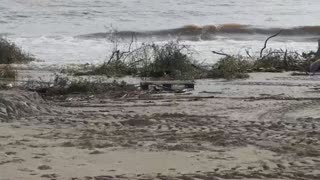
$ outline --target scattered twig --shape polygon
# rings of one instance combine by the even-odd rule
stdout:
[[[119,59],[120,59],[126,54],[130,53],[132,50],[131,51],[132,45],[136,39],[135,35],[136,34],[132,33],[131,40],[127,51],[120,52],[122,53],[120,54]]]
[[[245,51],[249,58],[253,59],[251,55],[250,54],[249,50],[246,49]]]
[[[149,45],[144,45],[140,47],[130,51],[131,52],[127,52],[123,59],[124,62],[128,57],[134,53],[139,51],[148,47],[152,47]],[[140,60],[139,60],[135,62],[140,62]]]
[[[300,57],[304,57],[302,55],[295,51],[294,53],[298,56]]]
[[[263,60],[273,54],[282,54],[282,52],[275,51],[271,51],[273,52],[269,52],[266,56],[265,54],[262,58],[261,56],[261,60]]]

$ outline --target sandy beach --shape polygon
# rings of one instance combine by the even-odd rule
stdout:
[[[320,179],[320,106],[319,97],[320,76],[292,76],[288,73],[251,73],[249,79],[229,81],[219,80],[197,80],[194,91],[182,94],[153,94],[139,91],[131,92],[121,97],[72,95],[45,101],[38,93],[21,90],[0,91],[0,116],[1,120],[0,133],[0,180],[29,180],[48,179],[67,180],[152,179],[213,179],[274,179]]]
[[[238,180],[320,180],[320,0],[267,1],[245,0],[178,0],[0,0],[0,176],[0,180]],[[175,81],[172,86],[195,88],[189,92],[186,88],[174,91],[171,84],[162,81]],[[152,81],[153,87],[144,86],[141,81]]]

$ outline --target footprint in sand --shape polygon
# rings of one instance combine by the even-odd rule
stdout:
[[[43,178],[54,179],[58,177],[56,174],[45,174],[41,176]]]
[[[16,155],[18,153],[14,152],[5,152],[6,155]]]
[[[50,166],[46,165],[41,165],[37,168],[40,170],[47,170],[52,169]]]

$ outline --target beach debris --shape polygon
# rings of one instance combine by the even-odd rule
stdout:
[[[275,34],[271,36],[270,36],[265,40],[263,48],[260,50],[260,58],[263,58],[267,56],[263,56],[263,51],[266,49],[268,41],[272,38],[273,38],[279,35],[282,31],[281,29],[280,31]]]
[[[195,81],[144,81],[140,83],[140,86],[142,90],[156,91],[159,92],[168,92],[183,93],[185,92],[194,90],[195,83],[193,82]]]
[[[313,76],[318,70],[319,72],[320,69],[320,59],[316,60],[315,62],[311,63],[310,67],[309,68],[310,71]]]

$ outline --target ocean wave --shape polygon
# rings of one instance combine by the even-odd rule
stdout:
[[[126,38],[130,37],[134,35],[138,37],[162,37],[164,38],[173,36],[185,38],[189,40],[199,40],[197,39],[206,40],[210,40],[215,39],[217,35],[229,36],[236,35],[269,35],[277,33],[281,30],[280,36],[315,36],[320,35],[320,26],[304,26],[288,28],[265,28],[255,27],[250,25],[238,24],[224,24],[220,25],[208,25],[204,26],[190,25],[184,26],[180,28],[168,29],[149,31],[121,31],[117,32],[118,37]],[[101,32],[99,33],[95,33],[85,34],[77,36],[79,38],[105,38],[112,33],[105,33]]]
[[[7,36],[12,35],[12,33],[2,32],[0,32],[0,38],[5,38]]]

